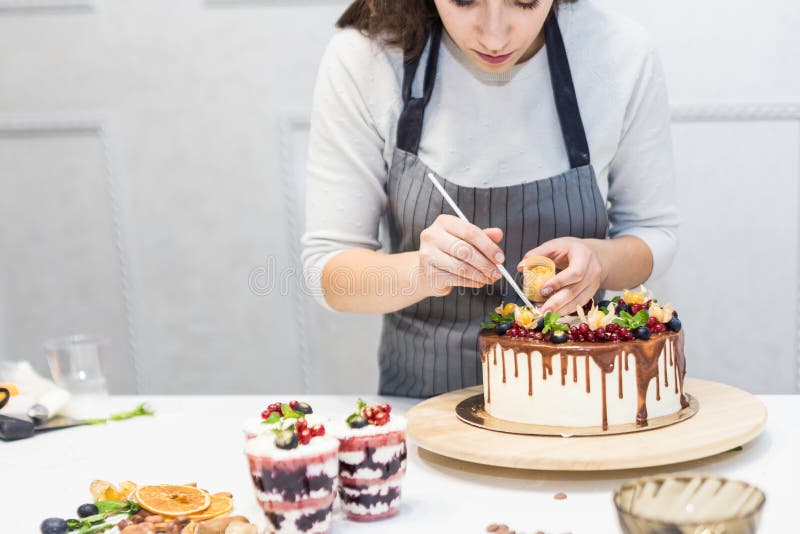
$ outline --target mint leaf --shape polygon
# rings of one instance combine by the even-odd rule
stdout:
[[[496,312],[490,312],[489,316],[492,322],[500,322],[503,320],[503,316],[500,314]]]
[[[640,326],[644,326],[647,322],[649,318],[649,314],[647,310],[641,310],[632,318],[633,322],[636,326],[633,328],[637,328]]]
[[[305,415],[292,409],[290,405],[285,403],[281,405],[281,413],[284,418],[296,419],[303,418]]]
[[[104,514],[108,512],[113,511],[119,510],[127,506],[127,502],[116,500],[106,500],[102,501],[99,501],[94,504],[97,506],[99,514]]]
[[[271,412],[268,418],[262,421],[262,424],[269,425],[275,424],[279,422],[281,418],[280,414],[276,412]]]
[[[481,322],[482,329],[483,328],[491,329],[495,328],[496,324],[492,322]]]
[[[357,402],[357,411],[360,413],[363,409],[367,407],[367,404],[363,399],[359,398]]]
[[[559,331],[569,331],[569,327],[565,324],[557,322],[562,317],[558,314],[553,312],[549,312],[544,316],[543,321],[544,325],[542,329],[542,333],[554,332]]]

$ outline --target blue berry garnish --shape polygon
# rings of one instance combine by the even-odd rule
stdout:
[[[609,300],[602,300],[597,304],[598,308],[608,308],[611,303],[611,301]]]
[[[356,429],[365,427],[369,424],[368,420],[364,417],[360,415],[356,415],[348,419],[348,425],[352,428]]]
[[[506,323],[501,323],[495,326],[495,332],[499,335],[505,335],[511,327],[513,323]]]
[[[542,318],[537,319],[533,329],[534,331],[541,332],[545,325],[545,321],[544,317],[540,317]]]
[[[630,308],[624,301],[621,300],[617,302],[617,305],[615,309],[616,310],[616,314],[619,315],[624,311],[624,312],[631,313],[631,309]]]
[[[633,333],[636,339],[644,340],[648,340],[651,336],[651,329],[646,326],[642,326],[635,329]]]
[[[40,526],[42,534],[64,534],[68,531],[68,527],[67,523],[64,519],[56,518],[49,518],[44,520]]]
[[[275,446],[281,449],[288,450],[295,449],[298,445],[298,434],[290,430],[284,430],[276,433]]]
[[[568,332],[564,331],[554,331],[550,337],[550,341],[555,344],[559,344],[564,343],[568,340]]]
[[[83,518],[98,514],[99,512],[98,507],[94,504],[91,503],[81,504],[77,510],[78,517]]]
[[[304,402],[298,402],[296,406],[293,409],[297,412],[304,414],[310,414],[314,413],[312,408],[308,403]]]
[[[673,316],[673,317],[666,325],[668,330],[675,332],[679,332],[681,329],[682,325],[680,320],[675,316]]]

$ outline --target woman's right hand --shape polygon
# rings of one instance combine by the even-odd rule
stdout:
[[[478,288],[495,282],[502,276],[496,266],[505,259],[502,251],[497,244],[502,240],[503,232],[498,228],[482,229],[455,216],[449,215],[439,215],[432,224],[421,232],[420,239],[419,260],[423,278],[434,296],[445,296],[456,286]]]

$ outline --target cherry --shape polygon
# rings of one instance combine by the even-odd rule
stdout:
[[[596,340],[596,336],[595,333],[590,331],[584,336],[586,341],[589,342],[593,342]]]
[[[653,327],[653,331],[657,333],[660,333],[665,331],[665,326],[663,325],[664,324],[658,323]]]
[[[590,326],[586,323],[581,323],[578,327],[579,330],[581,334],[585,336],[585,335],[591,331]]]
[[[578,328],[579,327],[573,326],[571,327],[570,328],[570,334],[573,336],[575,336],[579,334],[580,332]]]
[[[544,334],[543,334],[540,332],[536,332],[534,338],[535,340],[539,340],[540,341],[544,339]]]
[[[389,413],[391,412],[391,406],[388,404],[385,404],[381,405],[381,408],[384,412]]]
[[[376,414],[374,418],[374,424],[378,426],[380,426],[384,425],[388,422],[389,418],[389,415],[385,412],[380,411]]]
[[[298,401],[297,400],[293,400],[289,402],[289,405],[292,410],[293,410],[297,407],[298,403]]]
[[[547,332],[543,337],[544,341],[550,342],[551,340],[552,334],[551,332]]]
[[[616,332],[609,335],[609,340],[613,342],[619,341],[620,337],[619,336]]]
[[[650,317],[647,321],[646,326],[652,330],[657,324],[660,324],[657,318],[655,317]]]
[[[261,415],[262,419],[268,419],[272,412],[272,411],[268,409],[263,411],[262,411]]]
[[[629,334],[629,330],[628,329],[624,327],[620,327],[617,332],[619,334],[620,338],[624,338],[625,337]]]
[[[533,339],[535,339],[537,332],[534,330],[529,330],[525,335],[525,337]]]
[[[375,411],[373,407],[365,407],[363,411],[363,415],[368,419],[372,419],[374,417]]]
[[[304,429],[298,433],[298,437],[301,444],[305,445],[309,443],[313,436],[311,430],[307,428]]]
[[[631,308],[631,312],[630,313],[635,316],[635,315],[644,308],[641,304],[633,304],[629,307]]]
[[[613,333],[617,331],[618,331],[619,326],[615,323],[609,323],[605,328],[605,330],[609,333]]]
[[[576,341],[581,342],[585,341],[585,337],[581,334],[580,333],[573,339]]]
[[[296,423],[295,426],[297,431],[300,432],[305,429],[307,428],[307,422],[305,418],[299,418]]]
[[[602,327],[598,327],[595,331],[595,334],[601,336],[604,334],[605,334],[605,328],[601,326]]]

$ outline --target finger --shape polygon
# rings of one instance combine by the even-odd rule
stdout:
[[[572,286],[559,292],[545,302],[543,306],[554,306],[550,310],[563,315],[575,312],[578,306],[582,306],[591,300],[597,288],[587,283],[588,284],[577,286]]]
[[[539,291],[542,296],[548,297],[568,287],[579,283],[584,280],[586,270],[584,265],[571,265],[568,268],[562,271],[543,284]]]
[[[570,240],[562,238],[558,238],[550,240],[527,252],[519,263],[517,269],[521,271],[524,267],[526,258],[533,256],[543,256],[552,259],[556,264],[558,268],[565,268],[564,260],[570,256],[571,246]]]
[[[432,274],[434,281],[436,287],[457,287],[480,288],[486,285],[486,284],[470,279],[460,277],[449,272],[433,266],[433,272]]]
[[[503,253],[496,243],[482,230],[476,226],[454,217],[449,217],[442,220],[444,228],[451,234],[470,244],[475,248],[492,264],[502,263],[506,260]]]
[[[469,279],[482,284],[492,283],[494,280],[483,272],[470,264],[448,254],[444,251],[437,248],[430,254],[430,262],[434,267],[452,274],[460,278]]]
[[[434,237],[434,243],[437,248],[459,261],[467,264],[476,269],[489,279],[496,279],[500,274],[495,264],[491,262],[479,251],[471,244],[449,233],[445,232]]]
[[[482,231],[493,241],[498,244],[502,241],[503,237],[503,231],[498,228],[487,228]]]

